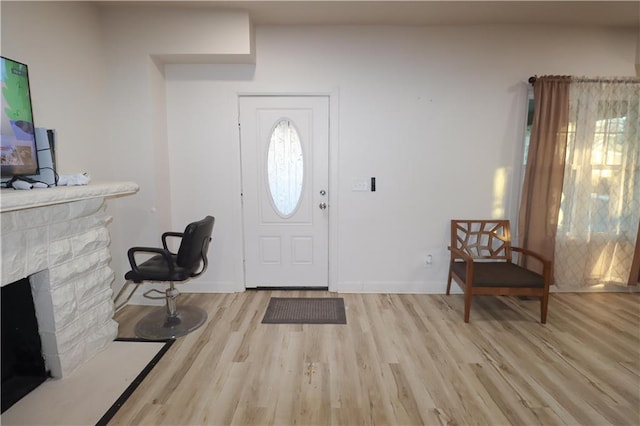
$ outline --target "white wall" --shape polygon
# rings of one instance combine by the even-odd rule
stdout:
[[[104,179],[113,177],[113,168],[110,162],[109,145],[104,130],[107,122],[104,105],[106,81],[104,47],[101,36],[99,11],[94,5],[81,3],[49,2],[20,2],[2,1],[0,5],[1,11],[2,55],[27,64],[29,68],[35,126],[56,129],[58,138],[57,153],[59,174],[71,174],[88,171],[94,179]]]
[[[63,174],[89,171],[94,180],[131,180],[140,184],[140,192],[133,196],[109,200],[108,206],[114,220],[110,227],[111,239],[112,266],[116,274],[116,291],[124,282],[122,276],[128,269],[126,248],[136,245],[158,245],[160,232],[172,229],[170,182],[168,171],[165,89],[162,61],[212,62],[221,61],[236,63],[253,61],[252,36],[249,18],[246,12],[215,12],[191,7],[183,10],[164,6],[156,9],[128,6],[120,8],[94,2],[19,2],[1,1],[2,55],[27,63],[29,67],[36,125],[58,130],[58,171]]]
[[[257,27],[256,32],[256,65],[170,65],[166,66],[168,131],[173,217],[175,222],[186,222],[195,209],[212,211],[218,219],[213,246],[215,256],[209,273],[189,285],[192,290],[209,291],[238,287],[242,282],[239,142],[237,127],[237,93],[321,92],[339,94],[339,138],[331,147],[339,150],[339,160],[330,171],[338,176],[338,186],[329,190],[338,201],[337,240],[336,290],[443,292],[446,283],[448,221],[452,218],[516,217],[519,170],[515,170],[520,156],[527,78],[533,74],[634,75],[635,31],[575,28],[497,26],[493,27]],[[351,179],[377,176],[377,192],[351,192]],[[433,254],[434,265],[428,269],[423,264],[427,253]]]
[[[331,171],[337,184],[330,190],[338,203],[337,219],[331,224],[337,252],[333,288],[339,290],[440,292],[444,289],[449,218],[516,216],[514,168],[518,159],[527,77],[534,74],[634,75],[637,33],[633,30],[571,27],[257,27],[254,51],[248,14],[195,9],[103,6],[78,2],[2,2],[2,54],[30,64],[36,124],[57,128],[60,136],[59,160],[62,172],[89,171],[95,178],[132,180],[141,184],[140,194],[108,202],[113,209],[112,239],[113,267],[118,278],[126,271],[126,248],[133,245],[158,245],[159,234],[168,228],[179,229],[195,217],[213,213],[217,220],[211,247],[212,261],[208,272],[185,288],[206,291],[225,291],[242,289],[240,181],[237,117],[238,92],[330,92],[337,104]],[[377,176],[377,193],[351,193],[351,179]],[[435,256],[432,268],[422,266],[427,252]]]
[[[253,59],[250,21],[245,12],[214,12],[209,9],[161,7],[157,8],[139,7],[106,7],[101,10],[101,25],[106,47],[104,53],[107,64],[109,118],[113,124],[107,128],[118,179],[132,180],[140,184],[140,192],[134,197],[123,198],[116,203],[117,217],[127,221],[114,232],[114,269],[118,278],[127,271],[126,248],[133,246],[159,246],[161,233],[169,230],[181,232],[187,222],[173,220],[171,216],[173,197],[167,145],[165,83],[163,61],[181,62],[220,61],[246,62]],[[203,217],[209,210],[191,201],[190,220]],[[115,284],[123,284],[125,280],[121,279]]]

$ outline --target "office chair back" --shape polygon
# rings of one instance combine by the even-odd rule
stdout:
[[[209,243],[210,242],[215,219],[211,216],[207,216],[199,221],[190,223],[185,229],[179,249],[177,254],[176,263],[179,267],[185,268],[191,271],[191,276],[194,277],[200,275],[206,270],[208,265],[207,254]]]

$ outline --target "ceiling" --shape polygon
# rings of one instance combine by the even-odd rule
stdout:
[[[236,0],[162,1],[151,0],[147,1],[101,1],[102,6],[113,6],[200,7],[248,11],[254,24],[260,25],[461,25],[504,24],[526,25],[531,24],[572,25],[589,25],[640,28],[640,1],[497,1],[463,1],[453,0],[443,1],[421,0],[406,1],[402,0],[373,1],[367,0],[283,0],[279,1],[263,0]]]

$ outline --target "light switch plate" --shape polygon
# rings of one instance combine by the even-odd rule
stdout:
[[[368,191],[368,182],[366,178],[360,178],[358,179],[353,179],[352,182],[352,191]]]

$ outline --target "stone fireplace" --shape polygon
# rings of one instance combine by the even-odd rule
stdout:
[[[130,182],[92,184],[85,186],[48,188],[25,191],[3,190],[0,194],[1,248],[1,286],[29,277],[32,292],[45,364],[53,377],[60,378],[66,376],[88,359],[107,346],[117,335],[117,324],[113,319],[112,282],[115,276],[109,264],[111,258],[109,248],[110,238],[107,226],[111,219],[105,212],[105,198],[136,193],[138,186]]]

